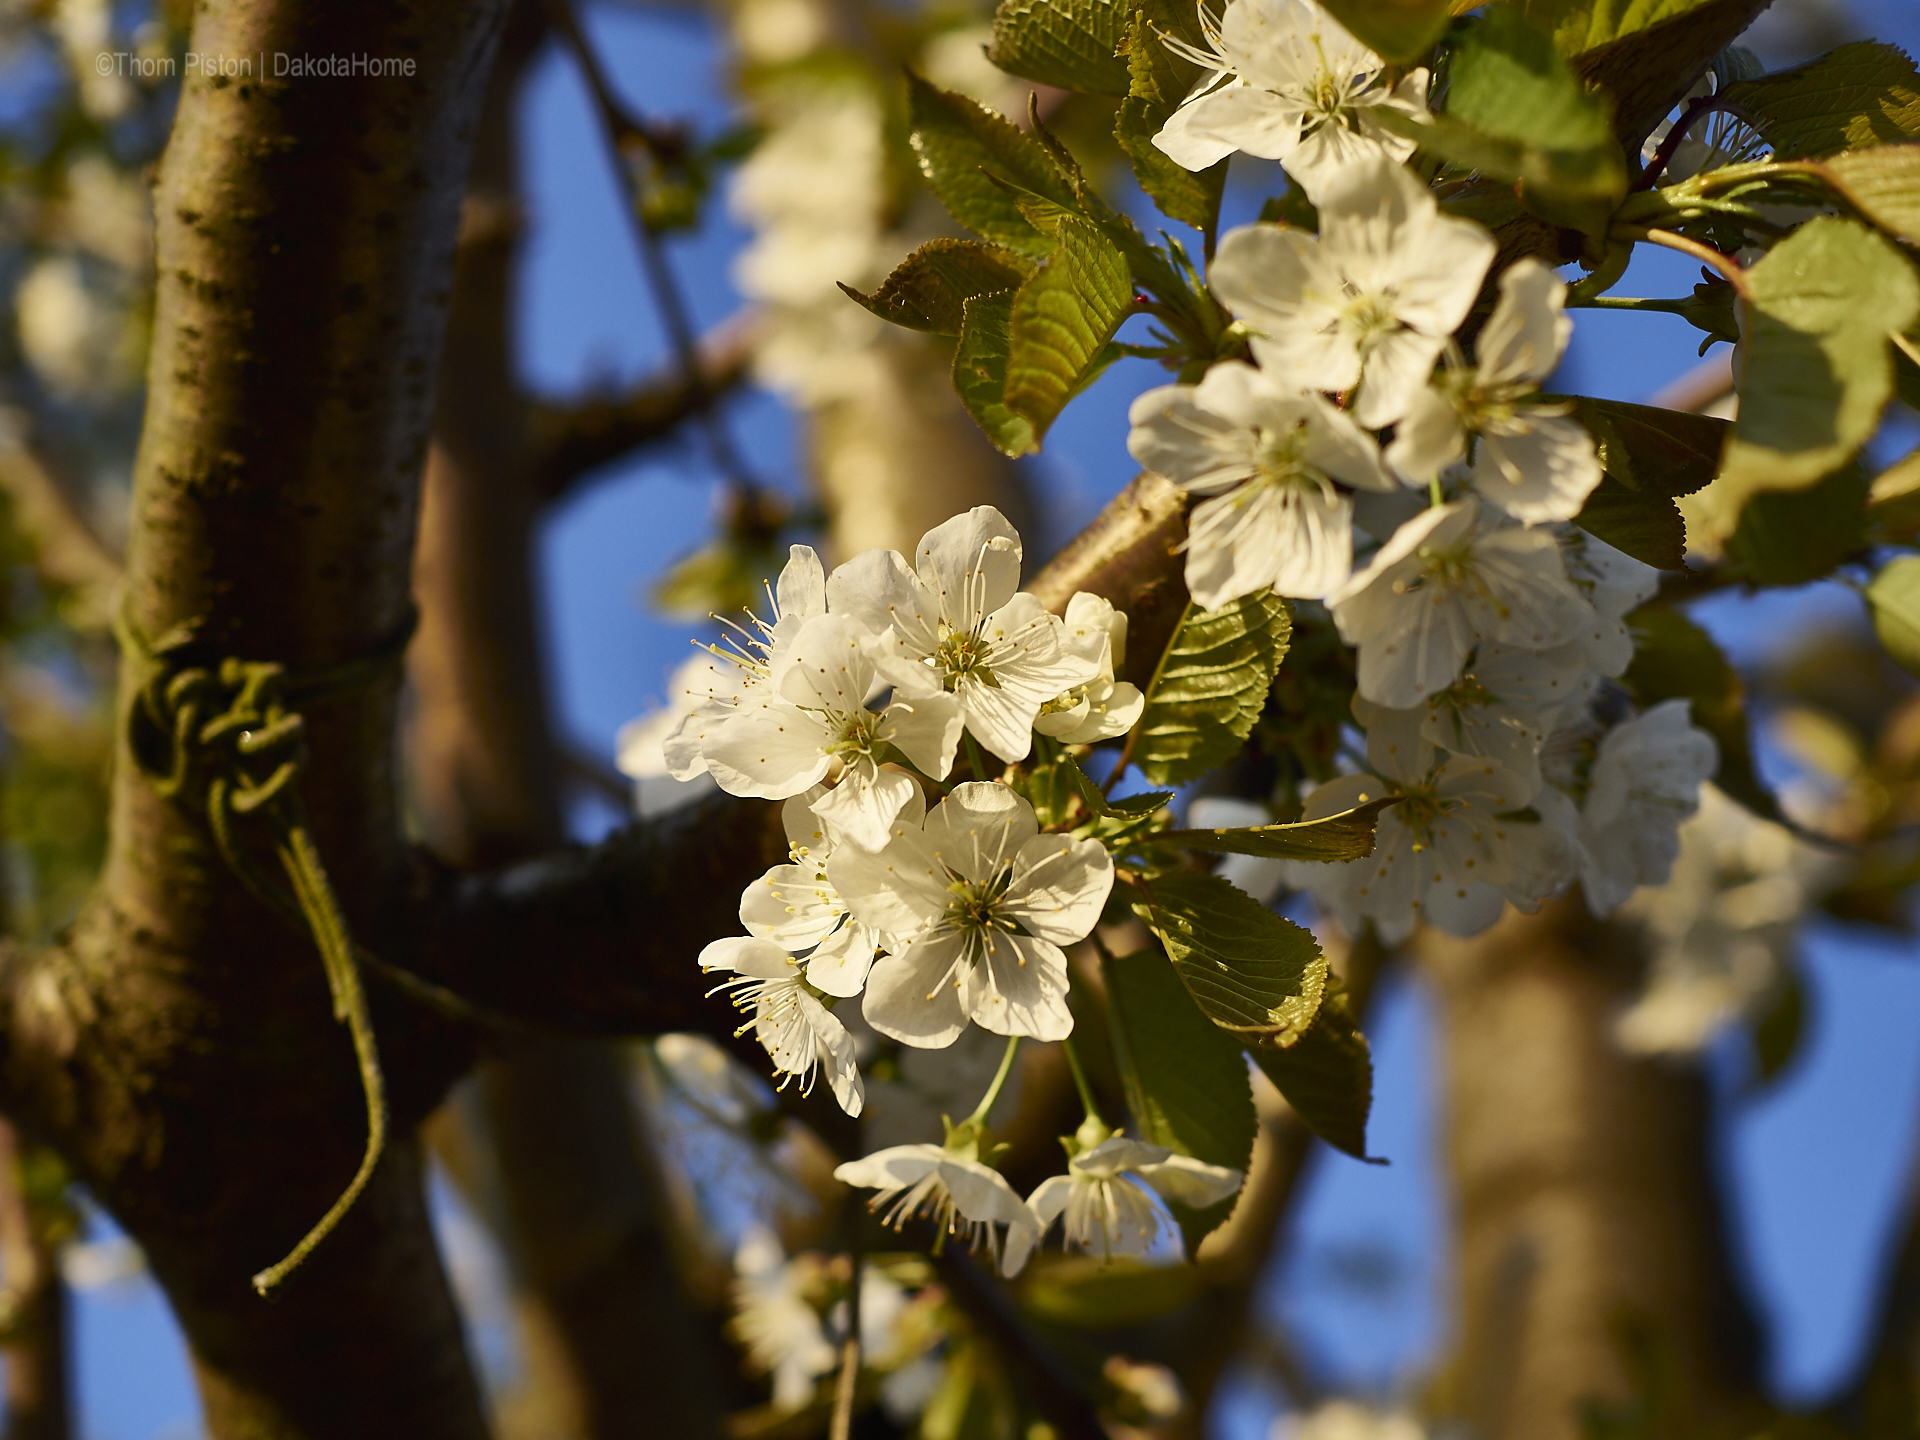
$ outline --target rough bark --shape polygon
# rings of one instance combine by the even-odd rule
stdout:
[[[378,651],[406,623],[408,571],[462,181],[501,6],[236,3],[202,6],[190,41],[195,53],[243,57],[364,54],[413,60],[412,77],[299,80],[187,78],[156,194],[158,273],[147,421],[137,462],[125,599],[130,624],[150,638],[190,624],[211,650],[311,669]],[[343,1190],[357,1163],[366,1125],[352,1055],[310,938],[287,928],[228,874],[199,814],[160,797],[130,759],[125,726],[142,662],[124,657],[109,855],[100,888],[66,946],[12,963],[7,1107],[48,1137],[143,1246],[185,1329],[213,1437],[403,1436],[479,1440],[484,1423],[424,1207],[412,1127],[464,1061],[464,1045],[429,1013],[375,999],[383,1048],[408,1062],[390,1074],[396,1137],[362,1201],[273,1304],[251,1292],[250,1273],[282,1256]],[[311,760],[302,786],[319,846],[359,940],[379,949],[383,914],[409,874],[395,810],[392,733],[397,675],[389,672],[306,705]]]
[[[1634,1370],[1634,1346],[1644,1339],[1662,1367],[1682,1378],[1690,1421],[1702,1430],[1745,1413],[1755,1402],[1762,1339],[1730,1260],[1709,1153],[1707,1095],[1699,1074],[1629,1058],[1610,1041],[1610,1022],[1639,970],[1628,933],[1587,920],[1576,895],[1529,917],[1512,911],[1490,933],[1468,942],[1424,931],[1414,947],[1441,1000],[1459,1294],[1455,1351],[1434,1398],[1488,1440],[1578,1440],[1582,1402],[1629,1406],[1646,1377]]]

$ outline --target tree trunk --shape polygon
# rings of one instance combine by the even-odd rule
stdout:
[[[228,3],[199,9],[191,50],[252,65],[251,76],[188,75],[156,192],[158,273],[147,419],[136,468],[125,602],[129,631],[151,643],[189,626],[204,655],[276,660],[301,673],[380,653],[407,624],[409,565],[465,164],[502,6]],[[145,1249],[182,1322],[215,1440],[330,1436],[480,1439],[486,1428],[424,1206],[413,1126],[464,1063],[466,1045],[428,1012],[373,998],[389,1074],[395,1137],[359,1204],[271,1303],[253,1294],[249,1275],[286,1254],[354,1175],[367,1123],[348,1034],[336,1024],[313,938],[286,925],[232,876],[188,796],[167,800],[135,763],[126,737],[139,689],[155,665],[135,647],[123,659],[109,855],[99,891],[64,947],[11,961],[7,1108],[47,1136]],[[300,783],[317,844],[357,939],[377,952],[413,872],[397,826],[392,746],[397,671],[376,666],[304,698],[309,760]],[[366,55],[410,64],[412,75],[273,80],[273,56]]]
[[[411,789],[425,838],[437,855],[459,869],[477,870],[537,855],[564,839],[559,778],[539,643],[533,540],[542,502],[528,406],[516,381],[511,317],[521,214],[516,140],[520,83],[547,33],[540,5],[515,7],[488,90],[470,179],[414,573],[422,624],[408,657],[413,704],[406,738]],[[504,1434],[554,1440],[717,1432],[733,1367],[716,1318],[690,1306],[657,1216],[653,1166],[618,1043],[522,1037],[475,1076],[473,1094],[439,1121],[462,1129],[460,1145],[487,1157],[470,1195],[500,1240],[512,1270],[526,1362],[524,1380],[500,1402]]]
[[[1638,975],[1630,933],[1589,921],[1576,895],[1529,917],[1511,911],[1493,931],[1468,942],[1424,931],[1414,946],[1441,999],[1457,1247],[1458,1326],[1454,1354],[1436,1391],[1441,1413],[1463,1417],[1485,1440],[1578,1440],[1585,1401],[1620,1407],[1651,1398],[1660,1409],[1652,1435],[1690,1434],[1743,1413],[1756,1403],[1761,1337],[1728,1255],[1723,1212],[1711,1164],[1707,1093],[1698,1073],[1631,1059],[1610,1041],[1610,1022]]]

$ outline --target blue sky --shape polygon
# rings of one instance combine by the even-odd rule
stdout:
[[[1739,1252],[1774,1332],[1772,1380],[1783,1395],[1810,1399],[1842,1377],[1856,1352],[1920,1117],[1920,975],[1911,954],[1835,927],[1816,928],[1806,944],[1812,1027],[1800,1062],[1784,1083],[1753,1099],[1740,1095],[1746,1060],[1731,1040],[1710,1063],[1724,1118],[1719,1159],[1731,1190]],[[1261,1291],[1262,1310],[1330,1380],[1388,1388],[1437,1350],[1445,1308],[1444,1203],[1439,1183],[1431,1000],[1415,980],[1388,987],[1370,1024],[1379,1069],[1372,1147],[1394,1162],[1383,1169],[1323,1155],[1302,1200],[1298,1244]],[[647,615],[641,598],[652,577],[705,536],[716,487],[698,453],[685,449],[613,468],[554,515],[539,540],[556,718],[572,745],[609,758],[618,725],[662,699],[665,670],[685,653],[687,629]],[[553,396],[634,379],[664,363],[664,349],[583,91],[568,68],[550,55],[531,82],[525,109],[531,234],[518,318],[526,382]],[[81,1295],[75,1325],[85,1440],[186,1440],[197,1410],[176,1331],[153,1285],[140,1279]],[[618,81],[647,113],[690,117],[709,132],[725,122],[717,51],[703,22],[690,14],[594,10],[591,26]],[[1054,542],[1066,536],[1129,478],[1123,415],[1132,396],[1163,377],[1144,362],[1123,362],[1067,411],[1032,469]],[[1675,317],[1582,313],[1560,388],[1624,399],[1642,399],[1693,365],[1694,332]],[[1717,609],[1710,620],[1739,661],[1809,617],[1858,614],[1851,593],[1834,586]],[[723,319],[738,303],[725,274],[742,234],[720,210],[698,241],[676,243],[673,257],[703,325]],[[797,488],[797,427],[775,401],[754,395],[730,407],[734,426],[758,474]],[[1696,277],[1691,263],[1657,252],[1637,262],[1621,293],[1682,294]],[[1275,1397],[1242,1385],[1221,1417],[1222,1438],[1260,1435]],[[1265,189],[1254,172],[1234,186],[1230,219],[1249,219]],[[1920,28],[1920,7],[1885,6],[1879,31],[1898,37]],[[610,809],[576,816],[586,834],[615,822]]]

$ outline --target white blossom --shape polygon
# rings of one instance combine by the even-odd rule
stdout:
[[[719,988],[730,990],[736,1008],[753,1013],[747,1026],[767,1051],[777,1073],[797,1078],[804,1094],[810,1092],[818,1072],[823,1071],[835,1099],[849,1115],[858,1116],[864,1104],[864,1085],[859,1073],[852,1037],[804,978],[800,962],[779,945],[752,936],[723,938],[704,947],[698,961],[703,972],[732,971],[738,977]]]
[[[1212,289],[1250,331],[1253,355],[1278,384],[1304,391],[1346,391],[1358,386],[1351,413],[1361,425],[1377,429],[1400,419],[1427,383],[1437,358],[1472,306],[1497,248],[1489,231],[1474,222],[1441,214],[1430,190],[1413,172],[1381,156],[1355,158],[1327,183],[1319,200],[1319,235],[1268,223],[1239,227],[1223,237],[1208,277]]]
[[[1332,864],[1290,863],[1290,874],[1353,931],[1370,918],[1386,941],[1398,944],[1421,919],[1455,935],[1474,935],[1497,920],[1504,906],[1503,886],[1513,878],[1520,828],[1505,816],[1526,804],[1525,782],[1483,759],[1456,755],[1425,772],[1408,769],[1398,777],[1357,774],[1340,777],[1316,788],[1306,799],[1305,819],[1322,818],[1389,795],[1400,801],[1378,815],[1374,849],[1369,857]]]
[[[1010,1278],[1021,1271],[1039,1239],[1040,1227],[1031,1209],[996,1170],[969,1156],[933,1143],[895,1146],[838,1166],[834,1177],[848,1185],[880,1191],[869,1204],[874,1211],[890,1205],[885,1219],[898,1229],[910,1218],[929,1215],[943,1233],[967,1234],[973,1247],[994,1252],[1002,1274]]]
[[[886,202],[883,126],[874,98],[862,91],[847,89],[810,95],[804,105],[791,105],[736,172],[729,203],[733,213],[759,232],[735,262],[735,280],[744,296],[785,306],[844,303],[835,282],[863,283],[882,262],[878,245],[881,212]]]
[[[1318,199],[1328,182],[1357,159],[1378,156],[1394,163],[1406,159],[1416,147],[1381,124],[1374,112],[1386,108],[1412,119],[1425,119],[1429,72],[1417,67],[1391,86],[1383,80],[1384,62],[1312,0],[1231,0],[1216,23],[1204,5],[1199,7],[1205,49],[1168,39],[1169,47],[1209,71],[1153,140],[1156,146],[1186,169],[1200,171],[1236,151],[1280,161],[1311,198]]]
[[[763,1226],[754,1225],[745,1232],[734,1255],[735,1276],[731,1285],[735,1313],[731,1327],[755,1367],[771,1375],[774,1409],[789,1412],[804,1408],[814,1397],[816,1379],[833,1371],[839,1360],[813,1304],[807,1299],[812,1267],[787,1259],[778,1239]]]
[[[1691,724],[1689,700],[1668,700],[1609,730],[1599,745],[1580,812],[1580,877],[1589,908],[1599,917],[1611,913],[1641,885],[1665,883],[1679,850],[1678,826],[1697,809],[1701,784],[1713,775],[1719,758],[1713,737]]]
[[[1290,390],[1253,366],[1230,361],[1210,368],[1198,386],[1170,385],[1143,393],[1130,408],[1129,449],[1135,460],[1200,498],[1189,519],[1185,575],[1189,591],[1202,607],[1212,609],[1268,586],[1289,597],[1320,598],[1346,580],[1351,569],[1353,501],[1333,481],[1376,492],[1396,489],[1374,442],[1353,420],[1317,395]]]
[[[1128,617],[1103,597],[1080,591],[1071,598],[1064,621],[1062,644],[1066,654],[1095,663],[1100,669],[1095,677],[1048,702],[1034,722],[1034,729],[1068,744],[1091,744],[1127,733],[1137,721],[1145,706],[1145,696],[1131,683],[1114,680],[1116,667],[1124,664]]]
[[[826,587],[832,609],[865,625],[879,637],[874,650],[881,672],[907,702],[949,693],[957,702],[967,728],[997,757],[1012,763],[1029,755],[1035,720],[1047,702],[1098,677],[1097,663],[1069,653],[1063,646],[1062,623],[1029,594],[1017,590],[1023,551],[1017,533],[998,510],[984,505],[945,522],[922,537],[913,567],[897,551],[868,551],[836,569]]]
[[[1342,639],[1357,648],[1360,696],[1378,705],[1406,710],[1453,684],[1473,647],[1484,642],[1543,651],[1577,638],[1593,617],[1593,608],[1569,581],[1556,538],[1546,531],[1516,528],[1471,496],[1428,510],[1400,528],[1367,565],[1327,599]]]
[[[1115,1134],[1070,1159],[1067,1174],[1049,1177],[1028,1200],[1043,1232],[1064,1215],[1064,1237],[1069,1244],[1104,1257],[1148,1254],[1164,1224],[1163,1213],[1153,1200],[1153,1193],[1196,1209],[1214,1205],[1239,1192],[1244,1172],[1178,1155],[1165,1148]]]
[[[776,944],[791,955],[807,954],[806,979],[812,987],[838,999],[859,995],[876,951],[888,938],[852,917],[827,874],[827,863],[836,847],[832,831],[815,809],[820,787],[788,800],[782,810],[790,857],[788,864],[773,867],[743,891],[739,918],[752,936]],[[924,801],[916,785],[894,823],[917,828],[924,819]]]
[[[1758,818],[1709,783],[1701,786],[1699,811],[1679,827],[1680,850],[1667,883],[1637,891],[1617,913],[1640,924],[1650,944],[1649,972],[1642,993],[1615,1019],[1614,1035],[1621,1047],[1638,1054],[1689,1054],[1700,1050],[1726,1023],[1756,1014],[1773,998],[1782,982],[1801,919],[1845,864],[1800,840],[1780,824]]]
[[[1420,391],[1398,428],[1386,458],[1409,482],[1426,483],[1467,455],[1469,433],[1479,436],[1471,473],[1473,486],[1486,501],[1527,524],[1572,519],[1603,476],[1592,437],[1566,414],[1566,406],[1531,399],[1558,364],[1574,325],[1564,312],[1566,285],[1541,262],[1528,256],[1500,276],[1500,298],[1477,343],[1477,365],[1460,364],[1456,351],[1433,384]]]
[[[773,619],[764,622],[749,610],[746,625],[735,625],[727,648],[715,647],[676,672],[669,706],[682,707],[685,717],[662,744],[668,774],[683,782],[710,771],[703,752],[707,738],[744,705],[761,703],[773,697],[775,681],[790,660],[792,645],[806,622],[827,613],[826,584],[823,566],[810,546],[795,545],[770,598]]]
[[[1624,673],[1633,658],[1634,645],[1624,617],[1656,594],[1660,584],[1659,571],[1579,528],[1570,525],[1562,530],[1561,543],[1569,581],[1588,600],[1592,613],[1575,637],[1582,647],[1588,665],[1599,675],[1616,677]]]
[[[846,615],[827,614],[808,621],[794,637],[788,659],[774,680],[773,693],[741,704],[703,740],[702,754],[718,785],[731,794],[780,800],[804,792],[825,778],[835,784],[812,803],[813,810],[853,843],[873,849],[885,844],[895,818],[918,786],[907,771],[880,763],[886,747],[896,749],[923,772],[942,779],[949,771],[960,736],[961,719],[953,697],[937,692],[891,702],[876,712],[864,704],[876,678],[871,635]]]
[[[1477,646],[1459,678],[1412,708],[1396,709],[1376,705],[1356,693],[1352,707],[1355,719],[1367,733],[1369,762],[1390,774],[1400,764],[1421,772],[1434,762],[1436,749],[1462,755],[1483,757],[1523,780],[1529,796],[1539,787],[1539,753],[1560,712],[1587,699],[1594,682],[1585,667],[1583,650],[1575,643],[1540,652],[1487,643]]]
[[[1098,842],[1040,833],[1032,806],[1005,785],[971,782],[959,785],[928,813],[923,829],[902,828],[884,850],[875,854],[840,848],[829,861],[828,874],[858,920],[894,936],[902,948],[876,962],[868,978],[862,1012],[875,1029],[911,1046],[939,1047],[951,1044],[971,1020],[996,1033],[1057,1041],[1072,1031],[1064,946],[1082,940],[1093,928],[1113,886],[1113,860]]]
[[[634,808],[643,818],[667,813],[712,792],[717,788],[697,755],[680,757],[688,773],[686,779],[675,778],[666,756],[666,744],[716,685],[715,668],[720,662],[704,650],[690,657],[668,677],[668,703],[625,723],[616,734],[615,763],[620,772],[634,781]]]

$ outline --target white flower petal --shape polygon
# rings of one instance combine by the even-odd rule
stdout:
[[[923,1048],[942,1048],[953,1043],[970,1021],[962,990],[968,973],[967,938],[949,930],[936,929],[909,943],[903,952],[878,958],[868,975],[861,1012],[873,1028],[905,1044]]]

